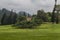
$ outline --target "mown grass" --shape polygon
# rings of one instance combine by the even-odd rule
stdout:
[[[12,27],[11,26],[11,25],[0,26],[0,40],[60,40],[60,24],[54,24],[49,23],[45,24],[41,24],[43,25],[37,27],[37,29],[16,29]]]

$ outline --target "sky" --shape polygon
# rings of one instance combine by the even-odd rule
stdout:
[[[0,0],[0,9],[3,8],[5,8],[9,10],[13,9],[13,10],[17,12],[22,11],[26,11],[28,13],[32,14],[36,14],[37,10],[41,10],[42,9],[46,12],[52,11],[50,12],[52,12],[54,5],[54,0]],[[58,0],[57,4],[60,4],[60,0]]]

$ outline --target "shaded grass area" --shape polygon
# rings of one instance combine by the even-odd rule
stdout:
[[[52,24],[48,23],[46,24],[42,24],[42,25],[37,27],[37,29],[16,29],[12,27],[10,26],[12,25],[0,26],[0,40],[60,40],[60,24]]]

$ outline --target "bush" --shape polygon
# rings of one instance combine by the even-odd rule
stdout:
[[[41,24],[42,24],[42,20],[36,17],[34,17],[34,19],[33,17],[31,21],[24,20],[26,21],[22,21],[14,25],[18,28],[37,28],[35,27]]]
[[[21,23],[14,25],[18,28],[33,28],[33,24],[29,21],[24,21],[20,22]]]

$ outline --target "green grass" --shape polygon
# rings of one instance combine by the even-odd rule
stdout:
[[[52,24],[48,23],[46,24],[42,24],[40,27],[39,25],[37,29],[16,29],[12,27],[11,26],[11,25],[0,26],[0,40],[60,40],[60,24]]]

